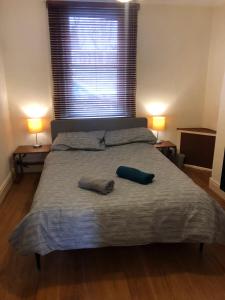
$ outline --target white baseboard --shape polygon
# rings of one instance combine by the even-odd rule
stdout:
[[[185,167],[189,167],[195,169],[206,171],[212,171],[212,169],[208,168],[206,168],[198,166],[188,164],[184,164]]]
[[[220,185],[219,182],[218,182],[211,177],[209,182],[209,186],[211,190],[212,190],[219,196],[225,200],[225,192],[224,192],[220,189]]]
[[[0,186],[0,204],[3,201],[9,190],[12,184],[12,175],[13,174],[9,173],[5,180],[3,182]]]

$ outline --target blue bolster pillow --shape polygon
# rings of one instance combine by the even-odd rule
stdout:
[[[155,176],[154,174],[146,173],[134,168],[124,166],[120,166],[117,170],[116,173],[119,177],[133,181],[144,185],[150,184]]]

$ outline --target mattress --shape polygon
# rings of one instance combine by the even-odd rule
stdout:
[[[37,253],[43,255],[55,250],[62,250],[118,246],[142,245],[152,243],[196,242],[213,243],[225,243],[225,214],[222,208],[205,192],[157,150],[153,146],[146,143],[135,143],[133,144],[111,147],[103,151],[55,151],[50,153],[46,159],[39,185],[36,192],[30,212],[22,220],[15,229],[11,236],[10,241],[17,251],[22,254]],[[98,178],[111,179],[115,180],[115,190],[109,195],[100,195],[94,192],[78,188],[78,180],[84,176],[92,176]],[[119,165],[131,166],[156,175],[153,183],[145,186],[117,177],[116,170]]]

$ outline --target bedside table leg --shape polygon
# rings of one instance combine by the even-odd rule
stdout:
[[[200,243],[199,250],[201,254],[203,253],[204,245],[204,243]]]
[[[18,162],[17,155],[15,154],[13,154],[13,162],[15,174],[15,179],[14,179],[17,184],[19,181],[19,173]]]
[[[21,155],[20,153],[19,158],[19,162],[20,172],[20,176],[22,176],[24,172],[23,167],[22,153]]]
[[[15,173],[15,182],[18,183],[19,183],[24,172],[23,167],[22,155],[20,154],[14,154],[13,157],[13,161]]]
[[[176,158],[177,156],[177,147],[174,147],[174,154]]]
[[[38,271],[42,270],[41,269],[41,259],[39,254],[35,253],[36,266]]]

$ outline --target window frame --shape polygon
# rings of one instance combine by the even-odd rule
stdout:
[[[57,24],[51,23],[50,12],[49,13],[50,40],[51,44],[52,69],[53,77],[53,92],[55,115],[55,119],[87,118],[104,117],[134,117],[136,113],[136,59],[137,37],[137,12],[139,8],[139,4],[132,3],[127,6],[127,4],[115,3],[89,2],[55,1],[47,1],[48,10],[55,9],[57,10],[61,17],[57,20]],[[126,78],[124,78],[123,52],[119,50],[119,62],[116,67],[120,78],[117,82],[117,101],[125,112],[123,115],[112,115],[92,116],[88,115],[84,116],[76,116],[76,111],[74,110],[70,113],[66,113],[71,110],[72,103],[75,99],[68,91],[73,88],[68,88],[68,86],[73,86],[73,78],[67,74],[71,72],[71,65],[65,64],[65,59],[60,60],[60,56],[63,57],[63,51],[70,51],[70,38],[67,34],[68,43],[65,44],[65,33],[57,31],[57,43],[55,43],[55,34],[51,28],[55,26],[59,28],[65,26],[69,27],[69,16],[74,17],[74,11],[85,10],[90,11],[93,9],[105,11],[105,9],[114,11],[114,9],[119,9],[125,12],[129,10],[129,19],[127,28],[125,25],[125,17],[121,19],[121,14],[117,16],[115,13],[112,13],[112,19],[117,18],[119,29],[119,35],[124,35],[123,31],[128,28],[127,37],[127,50],[126,65],[127,69],[126,74]],[[60,84],[58,84],[58,77],[62,78]],[[117,42],[122,43],[122,39],[120,37]],[[117,47],[123,49],[124,45]],[[123,84],[121,89],[121,82],[124,83]],[[92,67],[96,69],[96,65]],[[132,73],[128,71],[132,69]]]

